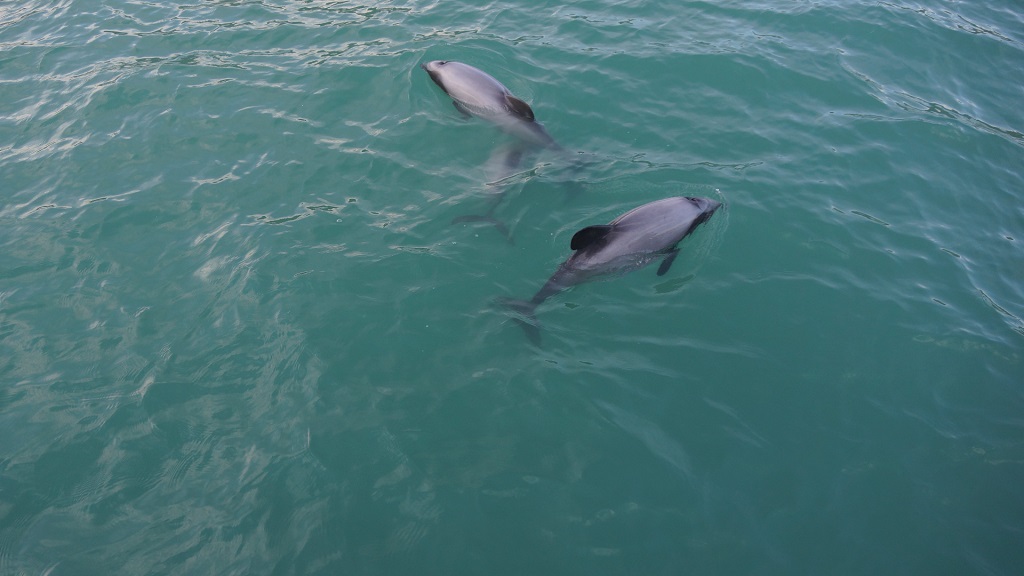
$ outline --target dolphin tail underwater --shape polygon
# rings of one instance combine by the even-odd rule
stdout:
[[[503,236],[510,245],[514,245],[514,240],[508,227],[504,222],[490,215],[490,211],[488,214],[469,214],[456,217],[452,219],[451,224],[470,223],[486,223],[491,225]]]
[[[539,324],[534,313],[537,305],[530,301],[523,300],[506,297],[500,297],[495,300],[496,305],[497,304],[517,314],[512,318],[521,328],[529,341],[536,346],[540,346],[541,342],[541,334]]]
[[[530,342],[538,347],[541,343],[540,325],[535,314],[536,308],[550,297],[583,280],[575,280],[569,277],[574,272],[568,269],[564,262],[556,272],[530,300],[526,300],[507,297],[500,297],[495,300],[497,304],[516,314],[513,319],[523,330]]]

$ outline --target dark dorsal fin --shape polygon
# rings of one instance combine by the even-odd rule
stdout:
[[[603,240],[614,227],[610,225],[592,225],[584,228],[576,232],[572,238],[570,244],[570,248],[575,251],[586,248]]]
[[[510,94],[506,94],[506,104],[507,108],[512,114],[529,121],[534,121],[535,119],[534,114],[529,104],[521,100]]]

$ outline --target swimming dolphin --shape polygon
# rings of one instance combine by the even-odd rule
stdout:
[[[570,287],[604,275],[628,272],[642,268],[657,259],[663,258],[656,275],[662,276],[668,271],[679,252],[678,243],[714,214],[721,205],[719,201],[698,197],[670,197],[645,204],[626,212],[605,225],[588,226],[576,232],[569,243],[573,253],[529,301],[501,298],[500,302],[525,316],[530,322],[518,321],[535,344],[539,343],[539,333],[534,315],[535,309],[548,298]]]
[[[494,212],[501,203],[508,188],[508,181],[517,171],[524,158],[532,151],[543,149],[553,150],[568,157],[568,152],[556,142],[536,119],[533,111],[527,103],[516,97],[500,82],[488,74],[472,66],[456,61],[436,60],[420,64],[433,81],[452,98],[454,107],[465,116],[475,116],[486,120],[514,137],[514,141],[496,148],[487,164],[490,190],[494,193],[487,213],[460,216],[453,219],[451,223],[474,222],[484,222],[492,224],[512,244],[513,240],[508,226],[494,216]],[[578,191],[579,183],[572,182],[569,190]],[[580,166],[577,160],[574,164],[574,171],[578,171]]]
[[[453,104],[463,115],[479,117],[491,122],[503,130],[525,142],[542,148],[562,149],[540,123],[536,121],[534,113],[528,104],[515,96],[500,82],[488,74],[472,66],[456,61],[436,60],[420,64],[433,81],[453,99]]]

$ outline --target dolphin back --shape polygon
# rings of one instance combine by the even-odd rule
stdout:
[[[600,250],[588,252],[599,261],[611,260],[630,254],[647,254],[664,252],[671,249],[711,216],[722,205],[717,201],[706,198],[682,197],[670,197],[640,206],[620,216],[609,223],[610,230],[606,233]]]

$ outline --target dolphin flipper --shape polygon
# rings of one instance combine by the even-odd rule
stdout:
[[[661,263],[657,271],[657,276],[663,276],[669,270],[675,259],[679,253],[679,248],[674,248],[669,251]]]

